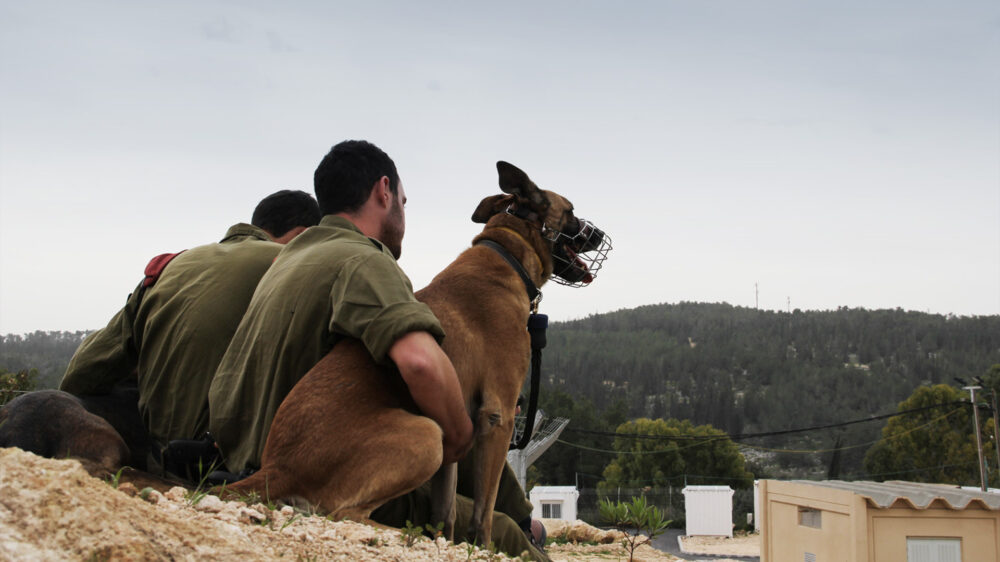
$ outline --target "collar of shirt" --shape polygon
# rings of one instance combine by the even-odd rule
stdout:
[[[352,231],[364,236],[364,233],[351,221],[339,215],[326,215],[319,221],[319,226],[338,228],[344,228]],[[375,238],[367,237],[375,246],[381,250],[384,250],[382,243]]]
[[[243,237],[247,236],[256,238],[265,241],[271,241],[271,239],[263,229],[253,225],[245,223],[238,223],[238,224],[231,226],[227,231],[224,237],[220,242],[225,242],[236,237]]]

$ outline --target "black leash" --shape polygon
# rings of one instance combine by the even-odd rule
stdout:
[[[530,441],[533,431],[533,427],[537,409],[537,401],[539,392],[541,369],[542,350],[546,344],[547,315],[534,313],[529,316],[528,323],[528,329],[531,341],[531,382],[529,403],[525,425],[521,438],[512,448],[517,449],[524,449]]]
[[[510,449],[524,449],[530,441],[533,431],[540,385],[542,350],[546,345],[547,315],[536,312],[542,295],[520,263],[501,245],[491,240],[480,240],[478,244],[486,246],[497,252],[518,274],[523,281],[530,303],[531,314],[529,316],[527,326],[529,333],[531,345],[531,381],[528,410],[523,433],[517,443],[511,444]]]

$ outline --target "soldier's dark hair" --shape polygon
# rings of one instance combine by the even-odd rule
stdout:
[[[275,238],[279,238],[294,228],[301,226],[307,227],[317,225],[321,217],[319,207],[315,199],[307,193],[299,190],[281,190],[266,197],[257,205],[253,213],[251,223],[256,226],[265,230]]]
[[[335,145],[321,161],[314,174],[314,187],[319,206],[323,215],[346,212],[354,212],[360,209],[369,198],[373,186],[383,176],[389,177],[390,191],[397,194],[399,179],[394,162],[386,153],[373,144],[363,140],[348,140]]]

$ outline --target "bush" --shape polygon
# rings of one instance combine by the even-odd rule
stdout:
[[[6,404],[21,394],[35,389],[35,380],[37,373],[37,369],[24,370],[17,372],[10,372],[3,368],[0,368],[0,405]]]
[[[631,502],[612,502],[606,499],[600,502],[601,517],[626,535],[621,542],[623,546],[629,553],[629,561],[633,561],[635,549],[650,542],[666,530],[670,522],[663,519],[663,514],[657,507],[647,504],[646,499],[642,497],[633,497]]]

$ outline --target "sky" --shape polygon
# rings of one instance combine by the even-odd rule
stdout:
[[[495,162],[503,159],[521,168],[541,187],[559,192],[612,238],[614,247],[593,285],[581,289],[546,284],[541,310],[557,321],[660,302],[718,302],[765,309],[900,308],[940,314],[1000,315],[1000,4],[994,0],[866,1],[717,0],[472,2],[196,1],[0,2],[0,334],[101,328],[122,305],[151,257],[219,240],[230,225],[248,221],[257,201],[280,188],[312,190],[312,171],[331,146],[344,139],[365,138],[387,151],[396,162],[407,193],[407,228],[400,265],[419,289],[467,246],[480,228],[469,219],[480,199],[498,193]]]

